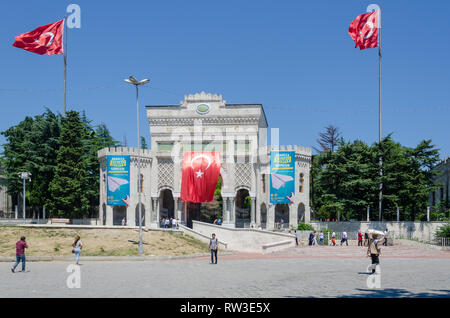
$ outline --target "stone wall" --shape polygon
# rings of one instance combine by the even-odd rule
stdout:
[[[218,239],[227,243],[227,248],[234,251],[253,252],[264,253],[263,246],[264,245],[275,243],[280,243],[286,241],[292,241],[288,244],[283,244],[282,247],[286,248],[295,246],[295,235],[254,229],[230,228],[202,222],[193,221],[193,230],[211,238],[211,233],[215,233]]]
[[[430,241],[435,237],[435,233],[438,228],[447,223],[443,222],[414,222],[410,221],[396,222],[385,222],[374,221],[370,222],[310,222],[318,232],[319,231],[324,228],[332,229],[337,232],[342,232],[345,230],[350,233],[360,230],[363,232],[369,229],[374,229],[383,231],[387,228],[390,236],[409,238],[413,238],[425,241]]]

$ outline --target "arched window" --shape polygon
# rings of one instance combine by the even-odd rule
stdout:
[[[137,180],[137,184],[138,192],[142,193],[143,192],[143,188],[144,180],[143,174],[140,175],[141,182],[139,185],[139,179]]]
[[[265,174],[262,174],[262,180],[261,178],[262,186],[262,193],[265,193]]]
[[[302,193],[303,193],[304,179],[304,174],[302,173],[300,173],[299,184],[299,192]]]

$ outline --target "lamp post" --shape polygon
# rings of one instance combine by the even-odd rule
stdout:
[[[27,172],[21,172],[20,171],[19,176],[23,181],[23,224],[25,224],[26,220],[26,208],[25,191],[26,185],[25,187],[26,181],[27,180],[29,180],[31,183],[31,173]]]
[[[139,220],[139,246],[138,251],[140,255],[144,253],[143,247],[142,234],[142,220],[141,197],[141,178],[140,167],[141,165],[140,146],[139,112],[138,95],[138,87],[147,83],[151,80],[145,79],[138,81],[132,76],[127,79],[125,79],[126,82],[131,84],[136,87],[136,93],[137,115],[137,128],[138,150],[138,198]]]

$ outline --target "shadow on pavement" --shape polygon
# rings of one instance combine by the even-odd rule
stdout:
[[[362,292],[360,294],[341,296],[338,298],[450,298],[450,290],[432,290],[436,293],[430,292],[424,292],[416,293],[403,289],[397,289],[393,288],[387,289],[361,289],[356,289]]]

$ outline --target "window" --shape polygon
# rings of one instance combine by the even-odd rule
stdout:
[[[304,178],[304,174],[302,173],[300,173],[299,184],[299,192],[302,193],[303,193]]]
[[[262,180],[261,178],[262,186],[262,193],[265,193],[265,174],[262,174]]]
[[[250,150],[250,141],[239,141],[235,140],[235,151],[236,153],[243,152],[249,152]]]
[[[143,174],[139,175],[141,176],[141,182],[139,185],[139,178],[137,181],[137,188],[139,193],[143,193],[143,187],[144,179]]]
[[[174,143],[172,142],[158,142],[157,145],[157,151],[160,152],[171,152],[173,148]]]
[[[201,151],[222,152],[226,152],[226,142],[218,141],[205,141],[200,144],[198,143],[188,142],[184,142],[181,146],[181,152]]]

